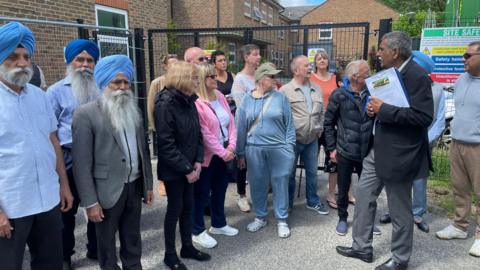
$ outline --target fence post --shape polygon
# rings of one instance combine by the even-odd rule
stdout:
[[[303,55],[307,56],[308,55],[308,51],[309,35],[309,30],[306,26],[304,29],[303,27]]]
[[[382,37],[387,33],[391,32],[392,30],[392,18],[388,18],[390,19],[381,19],[380,22],[379,26],[378,43],[378,47],[379,47]]]
[[[245,29],[244,32],[244,42],[245,46],[247,44],[252,44],[253,40],[253,31],[252,33],[251,29]]]
[[[145,54],[144,33],[142,28],[135,28],[134,31],[135,46],[134,50],[136,63],[135,64],[137,79],[136,81],[137,89],[138,104],[142,114],[145,133],[145,138],[148,146],[148,122],[146,106],[146,83]]]
[[[82,27],[78,27],[78,37],[81,39],[89,39],[89,35],[88,30]],[[84,20],[82,19],[78,19],[76,20],[78,24],[84,24]]]
[[[149,29],[148,34],[148,43],[149,67],[150,83],[154,78],[155,80],[155,61],[154,57],[153,38],[153,34]],[[154,143],[153,144],[153,153],[156,157],[158,151],[157,146],[155,142],[156,138],[156,134],[157,133],[153,132],[152,135]]]
[[[370,25],[368,22],[366,26],[365,25],[365,30],[364,43],[363,58],[364,60],[368,60],[368,55],[369,47],[368,49],[369,44],[370,30]]]
[[[200,47],[199,36],[199,32],[194,32],[194,46],[196,47]]]

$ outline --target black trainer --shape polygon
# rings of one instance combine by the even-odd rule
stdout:
[[[180,255],[182,258],[186,258],[193,259],[199,261],[209,261],[211,258],[212,257],[208,254],[200,251],[195,248],[196,247],[190,246],[186,246],[188,247],[182,247],[181,252],[180,250]]]

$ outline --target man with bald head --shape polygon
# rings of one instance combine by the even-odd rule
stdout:
[[[208,60],[204,53],[203,49],[202,49],[198,47],[191,47],[187,49],[184,54],[184,60],[187,62],[197,65],[207,61]]]
[[[22,269],[24,251],[27,244],[31,255],[31,270],[62,270],[61,211],[68,211],[71,207],[73,199],[69,188],[61,150],[56,136],[57,122],[45,93],[39,88],[28,83],[33,75],[31,60],[34,51],[35,41],[32,31],[20,23],[12,22],[0,27],[0,198],[0,269],[5,270],[15,270]]]
[[[75,218],[79,204],[79,198],[75,187],[73,174],[71,153],[72,143],[72,136],[71,127],[73,115],[76,108],[81,105],[94,100],[98,97],[99,93],[93,77],[93,69],[99,57],[99,50],[96,44],[91,41],[82,39],[78,39],[71,42],[65,47],[66,77],[49,87],[47,91],[47,95],[55,114],[58,124],[57,134],[61,145],[70,186],[74,197],[74,203],[72,209],[62,214],[63,226],[62,232],[63,242],[63,250],[64,270],[71,269],[71,257],[74,253],[75,239],[74,233],[75,225]],[[94,223],[88,221],[87,230],[87,235],[88,239],[87,248],[87,257],[93,259],[97,259],[97,253],[95,231]]]
[[[73,167],[74,178],[80,199],[80,205],[86,208],[89,221],[96,222],[96,227],[98,250],[98,258],[101,269],[120,269],[117,263],[115,240],[116,231],[118,230],[121,245],[120,256],[122,263],[122,269],[142,269],[141,262],[141,246],[140,227],[141,205],[142,199],[149,205],[153,203],[152,180],[152,173],[149,153],[144,135],[144,131],[140,112],[135,101],[134,94],[130,87],[134,74],[133,65],[129,58],[123,55],[112,55],[101,59],[95,68],[94,77],[99,89],[102,93],[99,99],[81,106],[74,113],[72,129],[73,139],[72,155],[74,160]]]

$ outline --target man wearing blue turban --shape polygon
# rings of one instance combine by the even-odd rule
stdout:
[[[85,207],[90,221],[95,222],[98,248],[98,258],[101,269],[120,269],[117,264],[115,241],[115,234],[118,229],[121,246],[120,253],[123,269],[141,269],[141,247],[140,226],[141,204],[142,199],[149,205],[153,203],[152,180],[152,172],[149,153],[144,135],[145,134],[140,113],[130,86],[134,76],[132,63],[128,57],[123,55],[112,55],[101,59],[95,67],[94,76],[96,82],[102,93],[101,98],[79,107],[74,113],[72,129],[73,139],[72,155],[74,160],[73,167],[74,177],[80,199],[81,206]]]
[[[71,129],[73,114],[76,108],[81,105],[97,99],[99,92],[93,77],[93,71],[99,56],[99,49],[95,43],[91,41],[82,39],[77,39],[72,41],[65,47],[66,73],[66,77],[49,87],[47,91],[47,95],[52,107],[58,123],[57,135],[59,139],[63,151],[64,159],[70,186],[74,197],[73,207],[69,211],[62,213],[63,227],[62,231],[64,270],[71,269],[71,257],[74,253],[75,241],[74,231],[75,227],[75,218],[79,204],[79,199],[75,185],[72,166],[73,161],[71,156],[72,140],[72,134]],[[87,237],[88,239],[86,256],[91,259],[97,259],[96,236],[94,223],[88,221],[87,230]]]
[[[69,187],[60,146],[56,134],[57,122],[45,93],[39,88],[28,83],[33,75],[31,60],[34,51],[35,41],[32,31],[20,23],[12,22],[0,27],[0,154],[1,158],[0,169],[0,259],[2,270],[14,270],[22,268],[24,250],[27,243],[31,254],[31,270],[62,270],[61,211],[69,211],[73,200]]]

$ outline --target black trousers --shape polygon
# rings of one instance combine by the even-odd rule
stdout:
[[[362,163],[351,160],[344,157],[337,153],[337,162],[338,184],[338,199],[337,197],[338,213],[339,219],[346,221],[348,217],[348,212],[347,210],[349,202],[348,199],[348,193],[350,188],[353,170],[357,173],[358,177],[360,177],[362,170]]]
[[[165,256],[169,255],[176,254],[175,242],[176,226],[177,222],[179,222],[182,245],[184,247],[192,245],[192,227],[193,211],[194,189],[193,184],[189,183],[186,178],[164,181],[168,201],[164,224],[165,250]]]
[[[80,201],[76,187],[73,174],[73,170],[71,167],[67,172],[67,174],[71,191],[74,198],[73,204],[71,209],[67,212],[62,213],[63,229],[62,227],[63,250],[63,260],[70,260],[71,256],[75,253],[74,249],[75,245],[75,238],[74,233],[76,217]],[[93,254],[97,254],[96,236],[95,229],[95,225],[92,221],[88,221],[87,226],[87,237],[88,241],[86,246],[89,253]]]
[[[108,209],[103,209],[104,217],[103,221],[96,224],[97,242],[99,259],[98,258],[101,269],[110,270],[121,270],[117,263],[115,235],[118,229],[120,244],[120,257],[122,264],[122,269],[127,270],[142,269],[141,262],[141,255],[142,251],[141,242],[140,225],[142,197],[142,178],[135,181],[124,185],[124,188],[119,199],[113,207]]]
[[[32,270],[62,270],[62,244],[61,233],[62,227],[61,214],[59,206],[55,206],[54,208],[46,212],[20,218],[10,219],[10,223],[13,228],[11,239],[4,238],[0,238],[0,269],[5,270],[21,270],[25,251],[25,247],[28,243],[31,259],[30,265]]]
[[[246,179],[247,169],[240,169],[236,168],[236,177],[237,189],[237,193],[240,195],[246,195]]]

